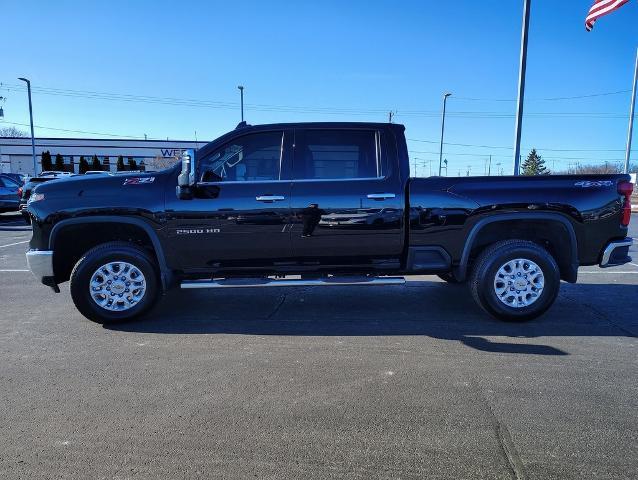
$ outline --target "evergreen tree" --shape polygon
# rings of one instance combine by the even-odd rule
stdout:
[[[55,159],[55,170],[58,171],[64,171],[65,169],[64,160],[61,154],[57,153]]]
[[[117,159],[117,161],[116,168],[118,172],[120,171],[124,171],[125,169],[125,167],[123,157],[122,155],[119,155]]]
[[[81,156],[79,160],[79,165],[78,170],[80,174],[84,174],[85,172],[89,170],[89,165],[84,156]]]
[[[53,170],[53,168],[51,156],[50,152],[48,150],[43,152],[42,151],[41,160],[41,167],[42,171],[48,171]]]
[[[93,155],[92,160],[91,166],[91,170],[102,170],[102,165],[101,165],[97,156],[98,155]]]
[[[548,175],[550,174],[549,170],[545,167],[545,162],[535,149],[532,149],[526,160],[522,163],[522,170],[521,174],[526,176],[541,175]]]
[[[133,171],[138,169],[138,167],[135,159],[131,157],[129,157],[128,162],[129,170]]]

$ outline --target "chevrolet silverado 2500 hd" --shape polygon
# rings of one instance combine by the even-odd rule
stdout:
[[[396,124],[358,123],[300,123],[251,126],[243,124],[195,152],[187,151],[178,165],[160,172],[75,177],[44,183],[35,188],[27,208],[34,229],[27,257],[31,271],[43,283],[59,292],[58,284],[69,280],[72,299],[83,316],[100,323],[126,320],[148,312],[162,292],[171,287],[192,288],[228,288],[301,285],[378,285],[402,283],[409,274],[436,274],[450,283],[467,283],[476,302],[491,315],[506,320],[527,320],[544,313],[556,299],[561,280],[576,282],[579,265],[597,265],[605,267],[627,263],[631,238],[627,238],[632,188],[629,175],[410,178],[404,127]]]

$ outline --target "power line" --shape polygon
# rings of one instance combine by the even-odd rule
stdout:
[[[559,101],[583,99],[599,97],[616,95],[628,93],[631,93],[631,90],[619,90],[620,91],[587,94],[575,96],[553,97],[549,98],[532,98],[526,100],[528,101]],[[496,102],[516,102],[515,98],[499,99],[478,98],[472,97],[463,97],[455,96],[455,100],[458,100]]]
[[[623,161],[623,159],[602,158],[580,157],[542,156],[545,159],[568,160],[584,160],[598,162],[611,161],[609,162],[618,161]],[[455,152],[446,152],[446,155],[451,156],[472,156],[481,158],[481,163],[489,155],[485,153],[456,152]],[[439,155],[439,152],[430,151],[408,150],[409,153],[416,154],[422,154]],[[512,155],[496,155],[492,154],[493,157],[506,158],[510,158]]]
[[[525,147],[528,148],[536,148],[539,150],[547,151],[566,152],[624,152],[624,149],[559,149],[535,147]],[[471,144],[444,142],[444,145],[470,147],[513,150],[513,147],[509,146],[501,146],[487,145]],[[438,144],[438,141],[407,138],[407,140],[410,141],[424,143]]]
[[[54,131],[59,131],[71,133],[79,133],[95,135],[100,135],[119,138],[144,139],[146,138],[143,136],[136,136],[115,134],[100,132],[94,132],[81,130],[77,130],[65,129],[53,127],[49,127],[38,125],[34,125],[35,128]],[[30,126],[30,124],[2,121],[0,125],[5,124],[13,125],[18,126]]]
[[[136,136],[110,133],[68,129],[38,125],[34,125],[34,127],[45,130],[58,131],[70,133],[78,133],[95,135],[99,135],[117,138],[144,139],[144,136]],[[550,160],[578,160],[598,162],[622,162],[622,159],[596,158],[578,157],[543,156],[543,158]],[[477,152],[447,152],[447,155],[452,157],[457,156],[471,156],[481,158],[475,162],[484,162],[485,153]],[[409,153],[416,154],[439,155],[439,152],[429,151],[409,150]],[[30,126],[28,124],[13,122],[0,122],[0,124],[7,124],[17,126]],[[469,144],[462,144],[450,143],[447,145],[466,146],[476,146]],[[509,158],[509,155],[496,155],[492,154],[492,157]],[[430,160],[424,159],[418,159],[424,162],[430,162]],[[539,151],[550,150],[538,148]],[[564,150],[555,150],[559,152]]]
[[[234,102],[140,95],[113,93],[82,90],[61,89],[48,87],[34,86],[31,91],[40,94],[97,100],[131,102],[219,109],[236,109],[239,105]],[[268,104],[246,104],[247,108],[258,111],[267,112],[349,115],[385,115],[389,111],[385,108],[371,109],[336,107],[315,107]],[[530,118],[537,117],[574,117],[603,118],[607,119],[620,118],[625,119],[626,115],[622,113],[608,112],[531,112],[525,115]],[[459,118],[494,119],[505,119],[514,117],[514,113],[493,111],[452,111],[447,115]],[[438,118],[441,113],[437,110],[401,110],[400,116],[414,116]],[[12,84],[0,83],[0,88],[8,91],[12,89],[22,91],[25,87],[18,84]],[[581,96],[582,98],[623,93],[623,91]],[[557,99],[578,98],[580,97],[554,97]],[[456,97],[459,98],[468,99],[471,97]],[[400,115],[395,111],[395,115]]]

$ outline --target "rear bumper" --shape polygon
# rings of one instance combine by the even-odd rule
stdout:
[[[632,260],[628,253],[630,247],[633,243],[633,238],[626,238],[624,239],[610,242],[606,247],[603,252],[599,266],[603,268],[620,265],[630,262]]]
[[[30,270],[35,277],[44,284],[49,285],[54,276],[53,265],[53,251],[29,250],[26,254],[27,262]]]

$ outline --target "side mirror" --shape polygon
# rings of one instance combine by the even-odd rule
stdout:
[[[195,169],[196,171],[195,152],[192,150],[185,150],[181,156],[182,168],[181,172],[178,178],[178,185],[183,187],[192,186],[195,184]]]
[[[195,184],[195,175],[196,169],[195,152],[192,150],[185,150],[181,156],[182,168],[181,172],[178,177],[178,184],[176,188],[176,194],[179,199],[192,199],[192,188]]]

